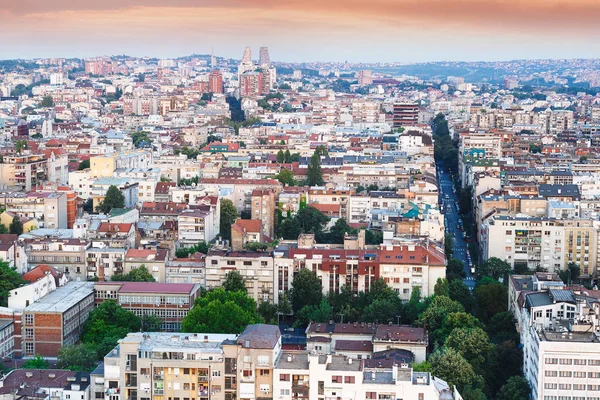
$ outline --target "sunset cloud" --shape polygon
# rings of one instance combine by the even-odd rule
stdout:
[[[393,60],[390,50],[398,54],[397,59],[402,61],[409,52],[424,51],[427,46],[444,45],[442,57],[451,58],[453,48],[471,51],[471,59],[486,49],[485,44],[502,52],[513,49],[516,57],[525,53],[526,46],[564,52],[554,57],[566,57],[586,53],[590,56],[598,51],[596,40],[600,33],[596,23],[600,14],[600,2],[593,0],[447,0],[347,0],[343,1],[323,0],[259,0],[255,1],[239,0],[105,0],[101,2],[62,0],[4,0],[0,5],[0,13],[6,23],[5,30],[13,40],[6,50],[11,54],[18,48],[22,52],[57,49],[63,52],[66,48],[95,50],[112,54],[125,52],[142,53],[149,51],[169,55],[176,50],[185,54],[200,50],[189,46],[196,45],[203,51],[213,46],[224,50],[229,55],[240,53],[245,45],[268,45],[277,48],[280,55],[287,42],[284,59],[299,59],[312,51],[313,58],[358,59],[362,50],[372,60],[381,50],[380,60]],[[561,44],[576,41],[570,48],[561,49]]]

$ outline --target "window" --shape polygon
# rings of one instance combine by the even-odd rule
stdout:
[[[280,374],[280,381],[290,381],[290,374]]]
[[[572,365],[572,359],[560,359],[560,364],[563,365]]]
[[[584,378],[586,377],[586,373],[583,371],[576,371],[572,373],[575,378]]]
[[[286,397],[290,395],[290,389],[281,389],[280,391],[280,395],[282,396],[286,396]]]
[[[557,388],[557,384],[555,383],[545,383],[544,386],[545,389],[555,389]]]
[[[352,384],[355,383],[355,377],[353,376],[345,376],[344,379],[344,383],[348,383]]]
[[[600,378],[600,372],[588,372],[588,378],[592,378],[596,379]]]
[[[342,376],[332,376],[332,383],[342,383]]]
[[[588,363],[588,365],[593,366],[600,366],[600,360],[589,360]]]
[[[375,392],[366,392],[366,399],[377,399],[377,393]]]
[[[586,360],[578,359],[574,359],[574,365],[586,365]]]
[[[546,358],[545,360],[545,364],[558,364],[558,359],[556,358]]]
[[[32,343],[25,343],[25,353],[28,354],[33,354],[34,352],[34,344]]]
[[[260,366],[268,366],[269,364],[269,356],[258,356],[257,359],[257,364]]]
[[[25,338],[28,339],[33,339],[34,337],[34,332],[33,328],[25,328]]]
[[[545,376],[548,377],[556,377],[558,376],[558,372],[557,371],[553,371],[547,370],[545,372]]]
[[[551,318],[552,316],[552,309],[547,309],[546,312],[546,318]]]
[[[569,384],[561,384],[563,383],[559,384],[559,389],[562,390],[571,390],[571,386],[573,385]]]
[[[25,317],[25,324],[28,325],[33,325],[34,318],[33,314],[26,314]]]
[[[568,378],[572,377],[572,372],[570,371],[560,371],[559,376],[562,377],[570,377]]]

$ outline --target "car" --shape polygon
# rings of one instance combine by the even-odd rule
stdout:
[[[471,274],[475,274],[475,268],[473,267],[470,268]]]

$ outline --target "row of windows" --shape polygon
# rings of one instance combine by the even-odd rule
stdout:
[[[551,371],[547,370],[544,375],[547,377],[563,377],[572,378],[570,377],[577,378],[586,378],[586,371]],[[588,378],[596,379],[600,379],[600,372],[588,372],[587,375]]]
[[[127,303],[132,304],[172,304],[174,305],[189,304],[189,296],[137,296],[121,295],[119,300],[121,304]]]
[[[593,391],[600,391],[600,385],[595,385],[575,384],[563,383],[559,384],[555,383],[545,383],[544,386],[545,389],[554,390],[558,389],[559,390],[584,390]]]
[[[576,396],[570,397],[572,396],[544,396],[544,400],[600,400],[600,397],[592,397]]]
[[[545,364],[550,364],[573,365],[581,365],[600,366],[600,359],[593,359],[589,360],[581,359],[571,359],[545,358]]]

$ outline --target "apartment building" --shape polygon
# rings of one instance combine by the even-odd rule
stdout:
[[[395,103],[393,106],[393,127],[395,128],[411,126],[417,125],[419,120],[418,116],[419,112],[419,107],[417,103],[407,103]]]
[[[215,221],[215,210],[208,207],[200,209],[187,209],[182,211],[177,217],[177,229],[179,246],[184,247],[190,247],[201,241],[208,243],[215,239],[218,232],[214,229],[216,224],[220,225],[220,222]]]
[[[134,150],[129,152],[95,156],[90,158],[90,177],[94,179],[104,177],[113,177],[116,170],[137,169],[148,169],[152,167],[153,159],[152,152],[144,150]]]
[[[104,247],[91,247],[86,250],[87,276],[88,279],[98,278],[101,281],[110,281],[112,276],[116,274],[122,274],[124,270],[123,266],[126,250],[125,248],[111,247]]]
[[[543,268],[550,272],[557,272],[567,268],[570,262],[580,267],[582,275],[587,277],[595,275],[598,267],[598,231],[593,221],[580,219],[568,220],[545,218],[514,217],[498,215],[490,218],[483,223],[479,233],[481,253],[485,260],[491,257],[496,257],[506,261],[514,267],[519,264],[531,270]]]
[[[119,342],[121,343],[104,358],[105,369],[104,373],[105,399],[110,400],[116,397],[163,400],[169,398],[194,398],[200,400],[272,399],[273,373],[274,363],[281,350],[281,336],[277,327],[268,325],[249,325],[241,335],[227,334],[182,333],[131,333]]]
[[[251,198],[251,217],[252,219],[261,221],[261,235],[270,238],[275,238],[276,194],[275,190],[265,190],[257,189],[252,191]]]
[[[210,250],[206,257],[206,289],[210,289],[221,286],[226,279],[229,272],[234,270],[239,272],[245,281],[248,295],[255,299],[258,303],[265,301],[273,303],[278,303],[278,295],[279,293],[274,275],[273,258],[269,253],[244,251],[240,252],[230,251],[222,251]]]
[[[124,308],[134,313],[141,318],[145,315],[156,315],[162,322],[161,330],[168,332],[179,332],[181,328],[181,322],[193,306],[195,299],[199,296],[200,286],[196,284],[180,283],[136,282],[96,282],[94,287],[96,304],[100,304],[106,300],[114,300]]]
[[[90,282],[70,282],[59,288],[26,307],[23,311],[22,333],[23,351],[23,356],[33,356],[37,354],[46,357],[56,357],[60,348],[65,345],[71,345],[77,343],[84,324],[94,306],[94,284]]]
[[[192,283],[200,285],[201,287],[205,287],[205,255],[201,253],[197,253],[190,255],[186,258],[176,258],[172,260],[168,260],[165,267],[166,281],[168,283]]]
[[[231,227],[231,247],[233,251],[244,251],[249,243],[264,243],[264,238],[261,220],[257,219],[250,219],[250,220],[238,218]]]
[[[14,332],[15,324],[13,319],[0,318],[0,358],[5,359],[13,357],[15,348],[15,343]]]
[[[310,323],[306,330],[307,338],[307,351],[314,351],[319,354],[338,354],[350,356],[356,359],[369,359],[373,357],[374,353],[392,350],[403,350],[409,354],[410,362],[421,362],[426,360],[426,354],[428,343],[428,334],[423,328],[391,324],[352,323],[329,323],[320,323],[316,322]]]
[[[48,398],[54,400],[90,400],[90,374],[86,372],[82,372],[70,371],[62,369],[14,369],[0,379],[0,385],[2,388],[2,397],[6,400],[31,399]]]
[[[600,311],[600,302],[596,292],[577,287],[569,289],[556,285],[541,284],[534,278],[528,277],[532,290],[521,291],[517,305],[513,310],[519,328],[524,357],[523,372],[532,389],[532,399],[541,400],[571,398],[581,398],[588,399],[596,397],[600,387],[600,361],[599,338],[600,326],[598,318]],[[522,276],[508,283],[512,285],[520,279],[521,287],[527,277]]]
[[[27,193],[13,192],[11,193],[4,193],[0,195],[0,202],[5,210],[19,216],[21,220],[37,219],[41,228],[60,229],[65,229],[68,227],[67,222],[67,193],[47,193],[33,192]]]
[[[424,400],[453,399],[458,400],[462,399],[455,387],[451,387],[448,383],[427,373],[413,371],[407,363],[398,365],[389,363],[383,364],[371,364],[364,360],[358,360],[340,355],[318,355],[305,352],[284,351],[278,359],[274,372],[273,385],[273,399],[291,399],[296,400],[308,398],[321,400],[328,399],[348,400],[353,399],[415,399]]]
[[[126,251],[124,262],[124,268],[123,270],[125,274],[129,273],[134,269],[144,266],[152,275],[157,282],[166,282],[166,274],[165,267],[168,257],[168,250],[164,249],[139,249],[131,248]]]
[[[136,225],[133,223],[125,223],[101,222],[96,230],[88,231],[88,238],[94,241],[103,243],[106,247],[123,248],[127,249],[136,247],[138,237],[137,236]]]
[[[16,190],[23,190],[28,192],[36,185],[43,182],[47,179],[48,171],[48,164],[47,160],[43,154],[31,154],[29,155],[21,155],[7,156],[3,157],[3,161],[0,165],[0,184]]]
[[[115,186],[119,189],[125,198],[125,203],[124,201],[125,208],[135,208],[138,204],[139,183],[126,178],[117,178],[107,177],[92,180],[89,191],[90,198],[93,198],[93,204],[94,210],[103,201],[110,187]]]
[[[90,242],[85,240],[75,239],[40,238],[38,239],[26,239],[24,244],[27,257],[27,263],[31,267],[41,264],[46,264],[65,274],[71,281],[83,281],[87,280],[87,274],[86,251],[90,246]]]

